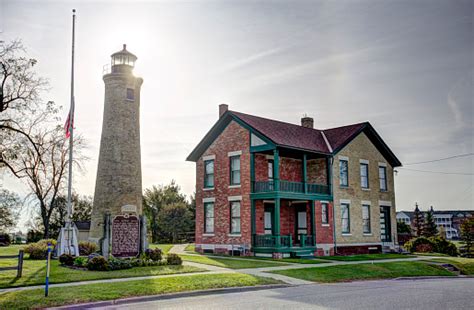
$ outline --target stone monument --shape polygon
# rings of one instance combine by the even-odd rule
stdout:
[[[104,256],[108,256],[111,246],[113,255],[120,257],[137,255],[147,247],[146,240],[146,224],[142,215],[142,190],[139,113],[140,107],[140,90],[144,79],[134,76],[133,71],[137,57],[126,49],[125,43],[122,50],[111,55],[111,65],[104,68],[103,78],[105,86],[104,109],[101,142],[90,230],[89,239],[98,243]]]

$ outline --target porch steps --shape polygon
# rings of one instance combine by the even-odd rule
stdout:
[[[290,253],[292,257],[301,258],[314,258],[314,252],[311,250],[295,250]]]

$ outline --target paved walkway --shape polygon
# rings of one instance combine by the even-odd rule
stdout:
[[[300,285],[313,284],[313,282],[308,281],[268,272],[274,271],[292,269],[317,268],[332,266],[343,265],[390,262],[413,261],[431,259],[437,257],[415,257],[413,258],[377,260],[369,261],[332,261],[327,263],[313,264],[303,264],[284,262],[286,263],[278,263],[278,266],[240,269],[233,269],[209,265],[193,262],[184,261],[183,264],[207,270],[208,271],[190,273],[161,275],[124,278],[91,280],[86,281],[50,284],[50,288],[59,287],[77,286],[101,283],[123,282],[162,278],[177,277],[183,277],[197,275],[217,274],[228,273],[242,273],[257,276],[275,279],[291,285]],[[44,288],[44,285],[36,285],[34,286],[28,286],[0,289],[0,294],[8,292]],[[184,251],[188,244],[174,245],[169,252],[181,255],[200,255],[198,254],[190,254]],[[210,256],[211,258],[266,262],[265,260],[252,259],[232,257],[222,257]]]

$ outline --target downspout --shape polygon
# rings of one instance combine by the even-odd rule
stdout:
[[[334,255],[338,254],[337,253],[337,245],[336,222],[335,203],[333,192],[334,193],[333,189],[334,185],[334,184],[332,176],[333,172],[333,166],[334,158],[332,155],[329,160],[329,164],[330,168],[329,167],[331,181],[330,182],[330,194],[332,197],[333,202],[332,206],[333,218],[333,233],[334,251]]]

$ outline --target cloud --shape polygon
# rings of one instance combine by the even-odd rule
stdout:
[[[288,49],[288,47],[284,48],[280,47],[276,47],[278,48],[274,48],[240,59],[235,61],[235,62],[228,64],[221,68],[220,73],[222,73],[239,69],[248,65],[252,63],[265,58],[282,52],[283,50]]]

